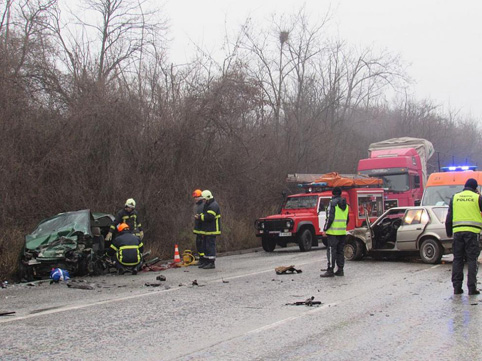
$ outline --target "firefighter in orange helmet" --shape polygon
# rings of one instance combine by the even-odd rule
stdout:
[[[206,264],[204,244],[204,237],[201,232],[201,228],[202,224],[200,219],[195,218],[194,221],[193,233],[196,235],[196,248],[199,255],[199,267],[203,266]],[[193,191],[192,195],[194,202],[194,215],[202,213],[204,206],[203,198],[202,196],[202,192],[199,188]]]

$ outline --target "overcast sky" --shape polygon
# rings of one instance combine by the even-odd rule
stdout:
[[[441,0],[336,0],[332,1],[318,0],[295,1],[290,0],[165,0],[164,10],[169,17],[171,26],[170,35],[173,39],[170,52],[174,62],[181,62],[189,58],[193,50],[192,41],[212,51],[221,46],[226,25],[231,32],[237,30],[247,17],[254,18],[258,24],[269,20],[271,14],[294,13],[304,4],[312,16],[323,16],[331,9],[332,16],[330,31],[330,37],[338,37],[355,46],[371,46],[385,49],[401,55],[404,64],[408,65],[408,73],[415,82],[413,89],[417,99],[430,99],[443,106],[442,111],[447,112],[450,108],[482,121],[482,99],[481,95],[482,77],[482,1],[478,0],[449,1]]]

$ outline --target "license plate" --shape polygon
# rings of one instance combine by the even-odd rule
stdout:
[[[293,234],[290,232],[282,232],[278,235],[281,237],[286,236],[290,236]]]

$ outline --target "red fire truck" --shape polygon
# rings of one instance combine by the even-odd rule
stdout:
[[[376,220],[384,211],[384,191],[381,187],[382,179],[356,175],[340,175],[336,173],[328,173],[311,182],[299,185],[305,192],[288,196],[284,201],[279,214],[272,215],[258,219],[255,223],[256,231],[256,236],[261,238],[262,247],[267,252],[272,252],[278,246],[285,247],[290,243],[297,243],[301,251],[308,251],[314,246],[318,246],[320,239],[326,246],[326,236],[323,231],[326,218],[326,209],[332,196],[332,189],[338,186],[342,188],[342,197],[346,198],[349,207],[349,219],[348,230],[362,226],[365,221],[366,213],[371,221]],[[288,176],[290,181],[298,179],[296,175]]]

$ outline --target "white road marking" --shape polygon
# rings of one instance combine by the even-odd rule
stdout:
[[[236,336],[226,339],[220,341],[200,349],[194,350],[186,354],[181,355],[176,357],[175,359],[182,357],[183,358],[196,355],[198,353],[222,344],[236,340],[244,337],[256,335],[264,331],[270,330],[282,325],[286,324],[292,321],[299,319],[308,315],[322,311],[332,306],[338,305],[335,303],[330,303],[332,304],[327,304],[308,311],[296,316],[289,317],[261,327],[248,331]]]
[[[103,305],[138,298],[146,297],[154,295],[158,295],[160,293],[176,291],[184,287],[175,287],[168,289],[160,290],[156,292],[150,292],[111,299],[100,301],[95,301],[90,303],[57,308],[23,316],[14,317],[0,320],[0,324],[5,323],[33,318],[46,315],[53,314],[92,307],[93,306]],[[273,268],[268,269],[236,276],[218,278],[205,283],[207,284],[216,283],[222,280],[231,280],[271,272],[273,272]],[[317,260],[302,263],[298,263],[298,265],[304,265],[321,262],[318,258]]]
[[[273,323],[268,325],[263,326],[259,328],[246,332],[245,335],[255,334],[268,330],[272,329],[289,322],[303,317],[309,314],[317,313],[318,312],[322,311],[327,308],[337,305],[337,303],[332,303],[330,304],[326,304],[309,311],[297,316],[293,316]]]

